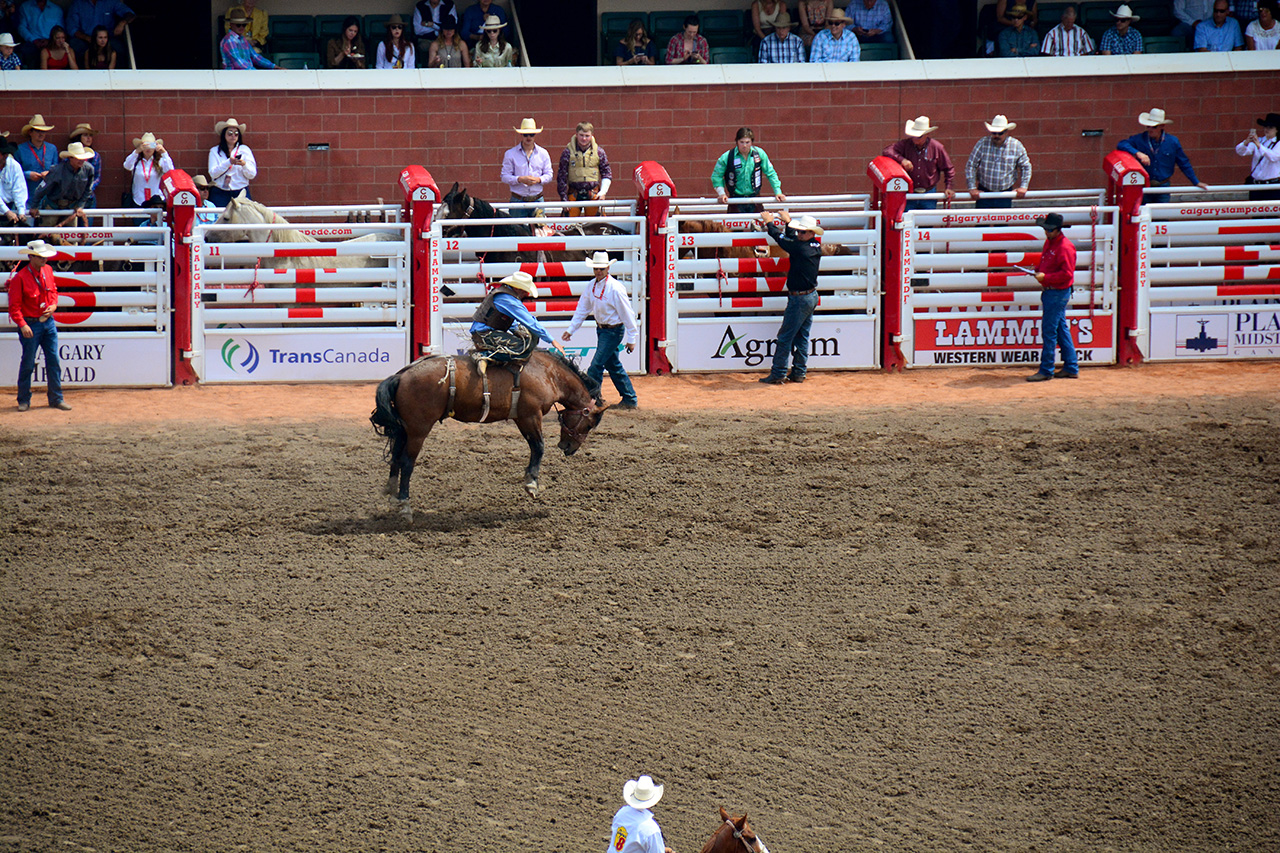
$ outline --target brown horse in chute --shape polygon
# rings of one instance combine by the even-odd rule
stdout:
[[[724,808],[720,807],[721,824],[703,847],[701,853],[755,853],[769,853],[768,849],[756,834],[750,825],[747,815],[732,817]]]
[[[376,432],[386,437],[390,475],[383,493],[397,495],[400,515],[410,520],[409,485],[418,454],[434,425],[448,418],[466,422],[494,422],[513,419],[531,449],[523,487],[532,496],[537,496],[540,465],[544,451],[542,424],[545,414],[559,404],[560,439],[557,445],[567,457],[578,451],[607,408],[599,396],[599,386],[571,361],[551,352],[536,350],[521,369],[493,363],[483,376],[470,356],[436,356],[420,359],[382,382],[376,392],[376,406],[370,418]]]

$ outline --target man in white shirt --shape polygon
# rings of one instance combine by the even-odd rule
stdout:
[[[594,279],[583,292],[569,326],[561,338],[568,342],[589,314],[595,319],[597,330],[597,346],[592,362],[585,373],[600,384],[606,369],[622,400],[614,409],[638,409],[638,403],[635,391],[618,354],[624,340],[627,353],[633,353],[639,338],[639,328],[623,285],[608,273],[613,262],[605,251],[597,251],[586,263],[594,275]]]
[[[641,775],[638,780],[630,780],[624,785],[623,797],[626,804],[618,810],[613,819],[606,853],[674,853],[671,848],[666,846],[660,829],[650,809],[662,798],[664,786],[655,784],[649,775]]]
[[[1212,21],[1213,0],[1173,0],[1173,11],[1177,22],[1172,31],[1172,35],[1184,38],[1189,49],[1193,40],[1196,27],[1201,21]]]
[[[1270,113],[1264,118],[1259,118],[1256,123],[1263,128],[1263,134],[1259,135],[1255,129],[1251,129],[1245,139],[1235,147],[1236,153],[1242,157],[1251,157],[1251,168],[1246,183],[1269,185],[1268,190],[1252,190],[1248,197],[1252,201],[1280,199],[1280,138],[1278,134],[1280,127],[1280,114]]]
[[[9,225],[27,225],[28,201],[27,183],[21,166],[15,156],[17,147],[4,138],[0,138],[0,224]]]
[[[1060,24],[1051,29],[1042,42],[1040,55],[1049,56],[1074,57],[1092,55],[1096,51],[1093,41],[1082,27],[1076,26],[1077,12],[1075,5],[1071,4],[1064,8],[1060,20]]]

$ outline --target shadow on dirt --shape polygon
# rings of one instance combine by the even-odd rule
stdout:
[[[310,535],[322,536],[339,535],[362,535],[411,531],[444,533],[483,529],[499,529],[508,524],[520,524],[530,520],[548,518],[549,510],[533,508],[521,511],[508,508],[500,510],[458,508],[449,510],[431,509],[415,509],[413,522],[406,522],[393,511],[374,517],[338,519],[302,526],[301,531]]]

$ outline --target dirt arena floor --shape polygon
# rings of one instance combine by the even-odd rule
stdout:
[[[582,453],[567,459],[550,447],[535,502],[520,487],[527,447],[512,426],[442,425],[429,441],[414,482],[415,521],[402,526],[377,492],[387,473],[368,421],[373,385],[69,392],[74,411],[0,409],[0,557],[0,851],[602,851],[624,780],[648,772],[668,786],[655,814],[677,853],[696,853],[718,825],[717,806],[748,813],[773,853],[845,851],[1278,851],[1280,832],[1280,363],[1087,369],[1079,382],[1023,383],[1024,372],[967,370],[817,375],[803,386],[759,387],[753,375],[640,378],[641,412],[609,413]]]

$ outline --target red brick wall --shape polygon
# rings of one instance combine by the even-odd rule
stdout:
[[[1033,189],[1102,186],[1101,160],[1119,139],[1137,131],[1137,113],[1162,105],[1201,176],[1208,183],[1238,183],[1247,175],[1247,164],[1231,148],[1271,108],[1280,84],[1280,70],[1262,72],[1001,83],[988,80],[796,86],[718,86],[527,90],[266,92],[10,93],[2,128],[16,133],[36,111],[57,125],[49,139],[62,147],[73,124],[86,119],[101,131],[95,144],[104,156],[106,170],[100,204],[118,198],[129,177],[120,166],[133,138],[150,129],[164,139],[178,167],[193,173],[204,172],[215,121],[232,116],[249,125],[245,140],[257,154],[260,172],[253,196],[269,204],[399,201],[398,170],[409,163],[424,164],[444,189],[457,180],[485,199],[502,200],[507,191],[497,178],[503,150],[517,141],[512,129],[522,116],[534,116],[546,129],[539,140],[556,158],[579,120],[592,120],[613,164],[617,198],[631,195],[631,172],[640,160],[654,159],[666,166],[682,196],[710,193],[709,173],[714,159],[732,144],[733,131],[743,123],[755,128],[758,143],[770,153],[788,193],[866,192],[866,162],[902,133],[903,123],[919,114],[929,114],[957,164],[959,185],[963,185],[963,164],[975,140],[985,132],[981,122],[1002,111],[1019,124],[1015,134],[1028,146],[1035,171]],[[308,142],[329,142],[329,152],[307,152]],[[1104,130],[1102,138],[1082,138],[1085,128]]]

